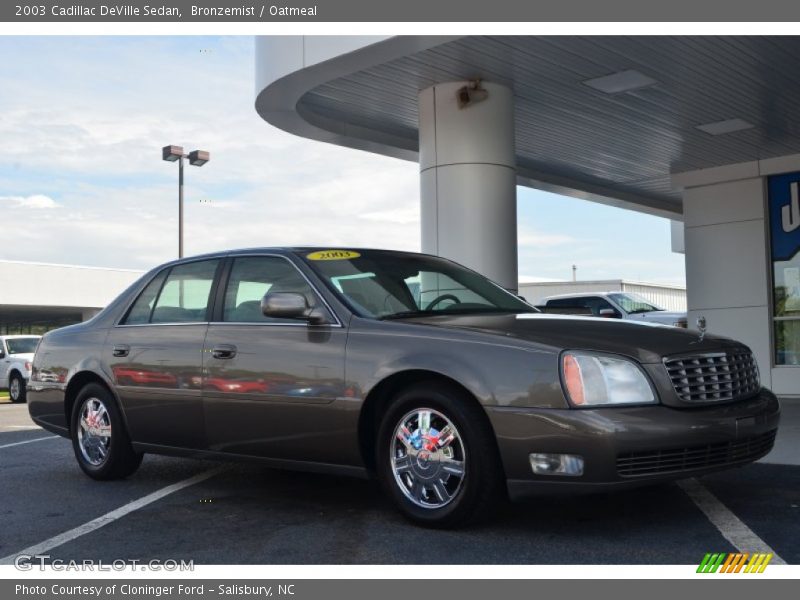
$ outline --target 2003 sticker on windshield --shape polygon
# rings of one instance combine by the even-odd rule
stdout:
[[[361,256],[359,252],[348,250],[324,250],[312,252],[305,257],[310,260],[322,261],[333,260],[348,260],[360,257]]]

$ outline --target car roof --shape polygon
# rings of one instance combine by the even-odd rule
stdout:
[[[373,252],[399,254],[413,254],[418,255],[423,253],[399,250],[353,246],[289,246],[285,247],[247,248],[228,251],[228,254],[238,254],[252,252],[262,252],[266,251],[298,254],[302,254],[310,252],[331,250],[336,251]]]
[[[41,335],[33,334],[15,334],[11,335],[0,335],[0,339],[11,339],[32,338],[41,338]]]
[[[435,258],[444,258],[424,253],[399,250],[374,248],[367,248],[352,246],[269,246],[265,247],[254,247],[224,250],[181,258],[157,265],[157,268],[205,259],[222,258],[228,256],[237,256],[255,254],[300,255],[311,252],[333,250],[380,253],[415,256],[431,256]]]

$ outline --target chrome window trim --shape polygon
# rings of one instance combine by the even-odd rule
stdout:
[[[210,325],[215,325],[236,326],[240,325],[245,326],[276,326],[280,327],[329,328],[342,328],[342,324],[311,324],[305,321],[297,322],[289,322],[285,323],[281,322],[263,322],[241,321],[212,321],[207,324]]]
[[[115,328],[147,327],[166,326],[186,326],[209,325],[210,321],[193,321],[189,322],[169,322],[151,323],[129,324],[121,324],[115,325]]]
[[[138,291],[127,305],[115,323],[114,328],[141,327],[182,326],[193,325],[246,325],[295,327],[334,328],[344,328],[342,321],[321,293],[318,288],[297,266],[289,257],[281,254],[255,252],[243,254],[232,254],[216,257],[199,257],[195,260],[190,259],[183,262],[177,262],[158,270]],[[231,259],[231,261],[241,257],[267,257],[280,258],[287,261],[302,277],[325,306],[334,319],[335,323],[320,325],[313,325],[306,322],[288,323],[219,321],[203,321],[156,323],[124,324],[120,322],[126,315],[147,286],[164,271],[180,265],[203,261]],[[218,283],[227,287],[228,281],[223,282]],[[224,310],[224,294],[223,296],[223,312]]]

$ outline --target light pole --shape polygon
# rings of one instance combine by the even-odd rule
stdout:
[[[188,158],[190,165],[201,167],[210,160],[210,155],[209,151],[197,150],[192,151],[188,154],[184,154],[183,147],[179,146],[169,145],[162,148],[162,159],[169,162],[178,162],[179,168],[178,193],[178,258],[183,258],[183,207],[184,159]]]

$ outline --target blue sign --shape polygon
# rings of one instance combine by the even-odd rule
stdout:
[[[800,249],[800,172],[773,176],[768,177],[768,202],[772,258],[775,262],[791,260]]]

